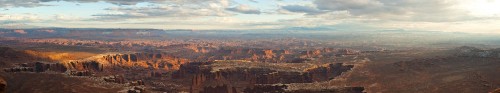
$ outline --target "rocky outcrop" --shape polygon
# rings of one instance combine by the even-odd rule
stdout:
[[[137,81],[132,81],[127,84],[130,86],[139,86],[144,85],[144,82],[141,80],[135,80]]]
[[[67,71],[67,69],[63,64],[57,63],[50,63],[36,62],[34,65],[35,72],[42,72],[47,71],[51,70],[49,71],[63,72]]]
[[[102,62],[101,59],[87,60],[80,60],[65,62],[58,63],[44,62],[38,62],[18,64],[16,67],[2,69],[6,72],[44,72],[49,71],[60,72],[62,73],[71,70],[70,75],[81,76],[87,76],[94,72],[100,72],[104,71],[106,67],[111,68],[111,66],[124,67],[141,67],[146,69],[150,68],[160,70],[175,70],[179,69],[180,65],[188,62],[188,60],[186,59],[176,57],[162,54],[137,53],[133,54],[125,54],[109,55],[101,57],[106,61]]]
[[[115,75],[111,76],[103,77],[103,80],[107,82],[110,82],[122,84],[125,83],[125,78],[122,76],[118,75]]]
[[[65,73],[72,76],[91,76],[95,72],[99,72],[103,70],[102,64],[99,63],[95,61],[73,61],[75,62],[61,63],[39,62],[27,63],[20,64],[19,63],[17,67],[8,68],[4,68],[5,73],[6,72],[35,72],[39,73],[44,72],[52,72]]]
[[[131,54],[123,54],[107,55],[102,57],[110,66],[114,66],[135,67],[139,67],[155,69],[170,70],[175,70],[179,69],[180,65],[189,62],[188,59],[181,58],[169,55],[162,53],[135,53]]]
[[[17,67],[9,68],[5,68],[4,71],[9,72],[45,72],[47,71],[62,72],[60,73],[65,72],[68,70],[67,67],[60,63],[56,63],[40,62],[35,62],[33,63],[27,63],[21,64]]]
[[[92,74],[92,72],[88,71],[71,71],[70,70],[69,75],[76,76],[91,76]]]
[[[128,81],[128,83],[124,76],[118,75],[114,75],[110,76],[102,77],[102,78],[104,81],[114,83],[125,84],[129,86],[138,86],[145,85],[145,84],[143,80],[140,80]]]
[[[215,50],[214,48],[206,47],[199,47],[195,45],[187,45],[189,46],[184,47],[190,49],[197,53],[209,53],[210,51]]]
[[[180,79],[193,77],[196,73],[207,72],[211,71],[208,69],[203,69],[203,70],[199,67],[204,65],[208,65],[211,63],[205,62],[192,62],[194,63],[189,63],[181,65],[179,70],[178,70],[174,72],[173,71],[172,78],[175,79]]]
[[[104,70],[104,65],[96,61],[90,60],[92,61],[75,61],[64,63],[63,63],[66,68],[67,66],[67,69],[79,71],[85,71],[100,72]]]
[[[494,90],[488,93],[500,93],[500,88],[498,88]]]
[[[34,71],[33,67],[14,67],[12,68],[4,68],[4,71],[7,72],[34,72]]]
[[[332,79],[340,75],[344,72],[346,72],[350,70],[355,66],[353,65],[345,65],[342,63],[338,63],[334,64],[327,64],[326,66],[322,66],[312,69],[307,70],[307,72],[310,76],[312,79],[312,81],[327,81]]]
[[[203,75],[205,74],[198,74],[194,76],[193,77],[191,87],[191,92],[193,93],[197,92],[202,91],[200,88],[204,87],[204,84],[207,78]]]
[[[7,88],[7,84],[6,80],[4,80],[1,76],[0,78],[0,93],[6,93]]]
[[[274,50],[263,50],[264,52],[264,57],[267,59],[271,59],[275,57],[276,56],[274,52],[272,51]]]
[[[145,87],[141,86],[135,86],[133,87],[128,90],[127,89],[127,93],[144,93],[145,91]]]

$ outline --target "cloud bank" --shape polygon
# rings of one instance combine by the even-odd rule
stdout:
[[[0,18],[3,24],[21,23],[30,24],[42,24],[39,22],[44,22],[58,24],[72,23],[85,24],[89,27],[94,27],[88,24],[108,24],[113,25],[107,27],[119,27],[123,26],[130,27],[131,23],[135,23],[137,28],[147,27],[171,29],[178,28],[191,28],[188,26],[196,26],[200,29],[274,29],[300,27],[316,28],[344,28],[340,26],[350,25],[349,30],[357,30],[353,25],[359,25],[359,27],[370,27],[370,29],[398,29],[421,30],[453,31],[466,32],[498,32],[500,27],[481,27],[481,25],[496,25],[500,23],[494,20],[499,20],[500,13],[493,11],[487,11],[488,7],[484,8],[485,4],[490,3],[491,10],[498,10],[500,7],[494,7],[496,3],[500,6],[497,0],[395,0],[306,0],[302,1],[274,0],[263,1],[261,0],[0,0],[0,8],[4,8],[5,11],[10,11],[9,9],[23,8],[36,9],[40,7],[59,7],[53,3],[61,2],[93,4],[96,3],[107,3],[113,5],[98,11],[104,11],[90,14],[86,17],[81,15],[75,17],[65,16],[58,14],[54,14],[50,17],[44,16],[40,16],[35,13],[16,13],[0,14]],[[475,12],[485,12],[490,15],[480,15]],[[470,4],[478,2],[489,2],[487,3]],[[469,31],[474,29],[479,29],[482,31]],[[6,16],[12,16],[17,15],[19,16],[7,18]],[[475,9],[475,7],[483,7],[479,9]],[[223,24],[224,26],[216,24]]]

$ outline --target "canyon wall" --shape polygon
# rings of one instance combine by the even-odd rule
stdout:
[[[135,53],[131,54],[118,54],[102,56],[102,57],[106,62],[106,64],[110,64],[110,66],[115,66],[134,67],[138,67],[155,69],[170,70],[175,70],[179,69],[180,65],[184,64],[189,62],[188,59],[181,58],[169,55],[162,53]]]
[[[207,62],[204,63],[192,63],[186,64],[181,66],[180,69],[172,74],[173,79],[186,79],[191,78],[191,82],[192,80],[190,91],[193,93],[202,93],[208,91],[213,91],[214,88],[223,90],[225,91],[220,93],[230,93],[234,90],[241,92],[245,88],[250,87],[254,87],[254,85],[271,84],[279,84],[302,83],[307,83],[328,81],[338,76],[354,67],[353,65],[347,65],[340,63],[334,64],[330,64],[307,70],[308,71],[302,72],[279,71],[268,68],[247,68],[239,67],[233,68],[221,69],[214,71],[209,67],[207,68],[205,67],[211,64]]]

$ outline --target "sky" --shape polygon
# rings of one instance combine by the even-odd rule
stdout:
[[[9,28],[52,27],[79,28],[143,28],[166,29],[221,30],[242,30],[265,29],[324,28],[335,30],[408,30],[431,31],[461,32],[474,33],[500,33],[500,0],[0,0],[0,27]]]

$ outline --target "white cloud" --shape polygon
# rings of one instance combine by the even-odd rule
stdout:
[[[284,10],[285,10],[289,12],[304,13],[311,15],[322,14],[320,13],[324,13],[327,11],[322,11],[314,7],[310,6],[294,5],[288,5],[280,7]]]
[[[261,11],[258,9],[256,9],[247,5],[243,4],[241,4],[235,7],[230,8],[226,8],[226,10],[239,13],[248,14],[261,14]]]
[[[59,21],[79,21],[83,19],[83,18],[76,16],[67,15],[63,14],[57,14],[53,16],[54,18],[52,19]]]
[[[317,5],[318,9],[325,10],[365,10],[376,9],[381,7],[385,4],[377,0],[316,0],[314,3]],[[365,12],[367,12],[366,10]]]
[[[208,2],[217,2],[222,4],[225,6],[229,6],[229,2],[231,1],[225,0],[0,0],[0,7],[33,7],[44,6],[48,6],[47,4],[43,4],[47,2],[62,1],[72,2],[81,3],[90,3],[101,2],[105,2],[118,5],[135,5],[139,3],[145,3],[143,2],[162,4],[172,4],[185,5],[196,4],[200,4]]]
[[[135,7],[116,7],[104,9],[109,12],[105,14],[98,14],[92,15],[98,18],[93,19],[98,21],[115,20],[120,20],[124,21],[128,19],[154,18],[191,18],[195,17],[216,16],[228,16],[233,15],[224,11],[223,10],[222,6],[221,8],[215,7],[209,7],[189,6],[177,6],[173,5],[175,6],[157,6]]]
[[[44,2],[49,2],[54,0],[0,0],[0,7],[32,7],[45,6],[49,6],[45,4],[41,4]]]
[[[318,15],[324,13],[331,12],[346,11],[355,17],[377,18],[383,20],[390,20],[413,21],[455,21],[472,20],[477,18],[468,14],[468,12],[456,6],[460,3],[460,1],[448,0],[396,0],[398,1],[390,0],[314,0],[314,6],[296,5],[290,5],[281,7],[281,8],[290,12],[305,13],[308,15]]]
[[[104,2],[117,5],[117,6],[107,8],[102,12],[97,12],[88,17],[81,17],[68,14],[59,14],[52,16],[46,16],[51,14],[42,13],[43,17],[33,13],[23,14],[0,14],[0,23],[5,24],[22,24],[53,25],[67,27],[130,27],[145,28],[149,27],[160,28],[189,28],[196,25],[196,29],[205,29],[262,28],[314,27],[330,27],[349,26],[353,29],[365,27],[371,27],[379,29],[404,29],[473,32],[492,32],[499,31],[498,22],[500,15],[499,8],[500,5],[499,0],[301,0],[297,1],[281,0],[270,1],[277,4],[265,4],[261,1],[249,0],[244,2],[251,2],[247,4],[240,4],[241,1],[227,0],[0,0],[0,7],[6,9],[23,7],[36,9],[38,7],[43,6],[58,7],[49,5],[45,2],[50,2],[63,1],[77,3],[89,3]]]
[[[43,19],[38,16],[39,15],[33,14],[0,14],[0,27],[3,28],[30,28],[34,26],[28,25],[28,23],[30,23],[39,22],[43,20]]]
[[[0,13],[0,21],[22,21],[29,22],[36,21],[40,21],[41,19],[38,15],[34,14],[31,14],[27,13],[25,14],[9,14],[1,15]]]

